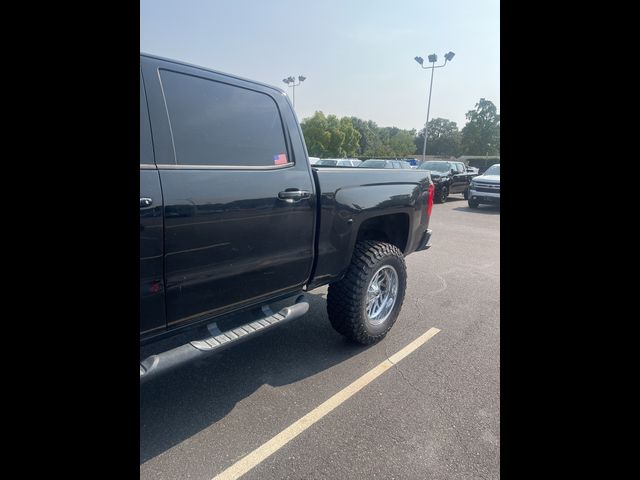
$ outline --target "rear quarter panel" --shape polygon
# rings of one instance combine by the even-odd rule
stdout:
[[[319,185],[320,197],[317,263],[308,288],[314,288],[320,285],[339,280],[345,273],[350,261],[360,227],[365,221],[375,217],[394,214],[406,214],[409,224],[408,239],[403,253],[407,255],[415,250],[416,244],[428,226],[426,208],[430,178],[428,173],[418,170],[371,169],[361,168],[314,168],[314,174]]]

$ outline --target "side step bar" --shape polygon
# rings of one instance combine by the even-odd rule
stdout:
[[[141,383],[159,374],[169,371],[178,366],[191,361],[202,358],[221,351],[231,346],[253,337],[276,326],[304,315],[309,310],[309,304],[302,301],[279,311],[266,317],[220,334],[199,340],[196,340],[159,354],[151,356],[140,362],[140,379]]]

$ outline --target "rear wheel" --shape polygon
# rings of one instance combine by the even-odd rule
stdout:
[[[437,190],[434,200],[437,203],[445,203],[446,200],[449,192],[447,187],[446,186],[442,186],[438,192]]]
[[[469,189],[468,187],[464,190],[463,195],[464,199],[467,200],[468,200],[469,194]]]
[[[334,329],[351,340],[366,345],[378,342],[385,336],[395,322],[400,311],[404,299],[406,287],[406,267],[403,254],[396,246],[384,242],[364,241],[356,245],[351,263],[344,278],[338,282],[333,283],[329,286],[327,300],[327,310],[329,319]]]

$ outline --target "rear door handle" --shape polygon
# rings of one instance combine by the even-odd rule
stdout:
[[[151,206],[153,201],[151,198],[140,198],[140,208],[145,208]]]
[[[278,198],[285,201],[289,203],[297,202],[301,200],[310,198],[310,192],[296,189],[288,189],[278,193]]]

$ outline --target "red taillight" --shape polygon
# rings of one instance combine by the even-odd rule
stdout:
[[[434,196],[434,191],[435,189],[433,184],[429,184],[429,193],[426,212],[428,217],[430,217],[432,209]]]

